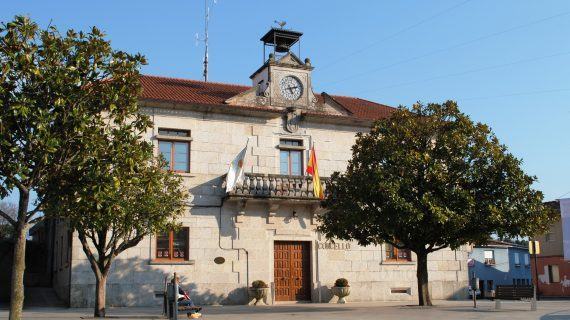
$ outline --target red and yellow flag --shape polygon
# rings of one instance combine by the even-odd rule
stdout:
[[[314,145],[313,145],[310,151],[310,155],[309,160],[307,166],[306,172],[312,176],[313,178],[314,196],[320,199],[324,199],[324,193],[322,188],[318,171],[318,168],[316,154]]]

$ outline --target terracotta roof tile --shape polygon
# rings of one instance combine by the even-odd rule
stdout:
[[[211,82],[206,82],[194,80],[162,77],[156,76],[144,75],[140,78],[143,90],[141,95],[141,99],[173,102],[178,103],[191,103],[205,105],[214,105],[228,107],[235,107],[242,108],[239,106],[230,106],[225,103],[226,100],[234,96],[251,88],[250,86]],[[391,107],[363,99],[351,97],[330,95],[333,99],[344,107],[350,112],[352,117],[367,120],[373,120],[388,117],[395,109]],[[257,108],[270,110],[272,109],[265,107]],[[254,107],[243,107],[250,109],[257,109]],[[318,94],[319,99],[322,100],[322,95]]]

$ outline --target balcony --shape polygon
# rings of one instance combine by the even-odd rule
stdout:
[[[243,183],[237,185],[232,191],[227,194],[228,198],[245,198],[278,199],[287,199],[312,202],[317,202],[321,200],[315,197],[313,187],[313,180],[311,176],[296,176],[268,174],[250,173],[245,173]],[[326,194],[326,181],[329,179],[321,177],[321,184]]]

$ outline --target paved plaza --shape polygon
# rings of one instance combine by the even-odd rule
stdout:
[[[425,308],[397,303],[351,303],[343,305],[333,304],[284,304],[280,305],[255,307],[247,306],[205,306],[204,311],[204,320],[272,319],[270,320],[290,319],[330,320],[337,319],[357,319],[361,320],[376,319],[420,320],[433,319],[444,320],[459,319],[463,320],[470,319],[508,319],[525,320],[529,319],[552,320],[570,319],[570,300],[540,301],[537,311],[530,311],[530,304],[521,302],[503,302],[503,310],[494,310],[494,303],[490,301],[481,301],[475,311],[470,301],[437,301],[435,307]],[[92,317],[92,309],[42,308],[29,308],[24,311],[24,319],[84,319]],[[107,310],[109,317],[120,319],[163,319],[159,310],[151,308],[111,308]],[[7,319],[8,311],[3,308],[0,312],[0,319]],[[180,319],[186,319],[185,315],[181,315]]]

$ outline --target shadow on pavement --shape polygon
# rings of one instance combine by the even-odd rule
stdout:
[[[356,310],[355,308],[345,307],[304,307],[300,305],[277,306],[260,306],[254,307],[250,306],[225,308],[224,306],[216,307],[204,306],[203,310],[203,314],[228,314],[229,311],[232,314],[273,314],[292,313],[296,314],[301,313],[338,312],[352,312]]]
[[[570,319],[570,309],[566,310],[562,310],[547,314],[544,315],[540,317],[540,320],[566,320]]]

